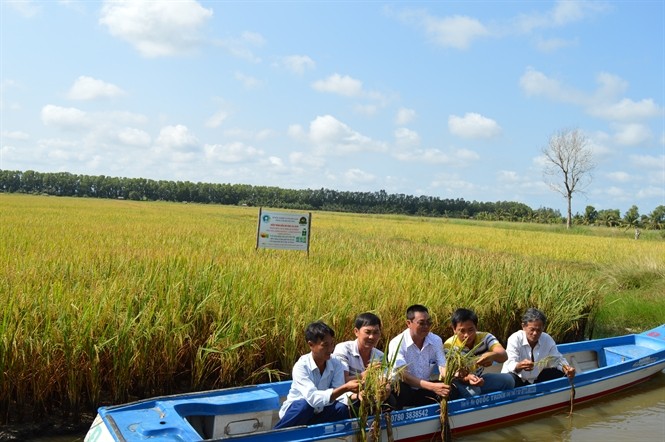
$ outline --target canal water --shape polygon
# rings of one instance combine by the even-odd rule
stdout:
[[[568,409],[515,424],[482,432],[455,437],[455,442],[539,442],[546,441],[569,442],[631,442],[638,441],[665,442],[665,371],[649,381],[638,385],[627,391],[620,392],[607,398],[596,400],[584,405],[579,405],[574,408],[572,417],[568,417]],[[58,437],[41,437],[30,440],[33,442],[82,442],[84,434],[76,436]]]

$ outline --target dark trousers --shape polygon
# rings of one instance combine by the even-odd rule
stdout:
[[[274,429],[290,427],[302,425],[311,425],[326,422],[331,422],[346,419],[350,417],[349,408],[343,403],[336,401],[332,404],[327,406],[319,413],[314,413],[314,408],[309,405],[305,399],[301,399],[293,402],[286,411],[284,415],[275,426]]]
[[[404,382],[400,382],[399,394],[396,395],[397,405],[398,409],[402,409],[406,406],[418,406],[437,404],[441,398],[432,391],[425,389],[414,389]]]
[[[534,383],[538,383],[560,378],[565,376],[563,372],[555,368],[550,367],[542,370],[539,374]],[[515,380],[515,387],[518,387],[526,385],[530,385],[530,383],[525,381],[515,373],[511,373]]]

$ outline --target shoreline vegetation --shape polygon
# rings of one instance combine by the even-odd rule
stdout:
[[[503,343],[518,326],[523,310],[536,306],[549,317],[548,333],[561,342],[643,331],[659,324],[665,316],[665,240],[647,231],[636,241],[631,232],[616,228],[577,227],[567,232],[563,226],[471,221],[408,216],[313,212],[310,256],[294,251],[254,250],[258,207],[249,207],[0,194],[0,301],[4,307],[0,327],[0,424],[36,421],[54,413],[75,421],[88,418],[99,405],[121,403],[144,397],[274,380],[287,377],[295,358],[306,351],[301,335],[306,324],[319,318],[333,326],[338,340],[352,339],[353,319],[360,311],[374,311],[384,324],[381,348],[404,327],[403,315],[408,304],[427,304],[435,321],[433,331],[445,338],[452,333],[447,321],[454,308],[473,308],[482,319],[481,328],[493,332]]]

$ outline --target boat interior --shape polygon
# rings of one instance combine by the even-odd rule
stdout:
[[[288,391],[277,391],[271,388],[265,388],[245,393],[238,393],[244,396],[233,401],[227,394],[216,403],[197,404],[185,403],[175,407],[177,411],[203,439],[220,439],[237,437],[271,430],[279,419],[278,410]],[[566,359],[576,370],[577,374],[586,373],[607,366],[615,365],[630,360],[642,358],[665,348],[665,342],[653,342],[648,339],[643,342],[636,340],[615,341],[612,346],[590,346],[583,343],[575,343],[566,345],[568,352],[561,349]],[[495,364],[485,370],[489,372],[500,372],[502,364]]]

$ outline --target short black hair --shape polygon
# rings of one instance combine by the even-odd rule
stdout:
[[[538,321],[538,320],[542,321],[544,327],[547,321],[545,314],[539,310],[535,308],[528,308],[521,318],[522,324],[523,326],[531,322]]]
[[[358,315],[355,319],[354,327],[357,329],[367,326],[377,326],[381,327],[381,321],[379,317],[374,314],[369,312],[365,312]]]
[[[457,324],[471,320],[477,327],[478,323],[478,318],[476,314],[472,310],[464,308],[459,308],[454,311],[451,317],[451,322],[453,329]]]
[[[318,321],[309,324],[305,330],[305,337],[307,342],[315,343],[323,340],[326,335],[335,336],[334,330],[329,326],[323,322]]]
[[[406,313],[406,318],[409,320],[413,320],[414,317],[416,312],[426,313],[429,314],[428,308],[423,305],[417,304],[415,304],[408,307]]]

